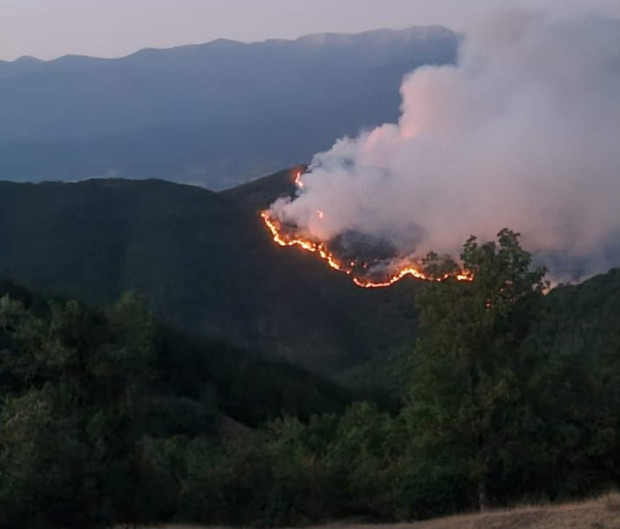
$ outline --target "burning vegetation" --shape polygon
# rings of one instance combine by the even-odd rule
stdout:
[[[388,287],[408,276],[423,280],[441,281],[451,277],[461,280],[471,280],[471,274],[462,270],[454,274],[445,274],[438,277],[425,272],[422,260],[399,256],[396,248],[387,241],[351,230],[341,234],[328,241],[322,241],[304,232],[296,225],[283,222],[275,216],[271,210],[263,210],[261,216],[275,243],[283,247],[297,247],[302,250],[318,255],[330,267],[349,276],[355,285],[364,288],[379,288]],[[298,189],[303,190],[304,186],[301,171],[294,174],[294,182]],[[321,210],[316,210],[315,214],[318,220],[324,220],[326,214]]]

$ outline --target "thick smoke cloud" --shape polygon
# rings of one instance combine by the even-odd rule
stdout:
[[[398,124],[387,124],[353,139],[340,139],[330,151],[316,155],[303,181],[304,187],[293,200],[280,200],[272,206],[272,214],[283,222],[295,224],[302,231],[326,242],[351,230],[388,240],[404,255],[423,255],[429,250],[456,255],[470,233],[489,240],[504,226],[521,232],[524,245],[547,262],[561,276],[569,266],[580,276],[620,265],[620,21],[597,18],[561,19],[544,13],[515,11],[496,16],[464,39],[457,66],[421,67],[406,78],[401,88],[402,114]]]

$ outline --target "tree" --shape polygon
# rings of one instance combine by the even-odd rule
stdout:
[[[0,374],[3,402],[0,413],[0,525],[8,527],[92,527],[117,522],[133,521],[137,517],[136,490],[140,480],[140,453],[139,442],[143,435],[145,398],[151,372],[153,349],[153,319],[136,298],[127,295],[108,314],[70,302],[65,304],[51,303],[47,317],[39,317],[20,303],[4,297],[0,301]]]
[[[420,334],[415,347],[415,367],[408,405],[408,416],[416,433],[417,447],[424,455],[449,466],[455,476],[464,476],[477,488],[477,502],[481,511],[488,506],[489,480],[494,470],[500,471],[506,444],[514,434],[517,409],[519,405],[519,347],[535,319],[544,285],[542,281],[545,272],[544,268],[532,268],[531,255],[520,247],[518,234],[504,228],[498,235],[498,241],[481,244],[472,236],[464,245],[461,259],[463,266],[471,275],[472,281],[460,281],[452,275],[448,279],[428,283],[418,299],[420,314]],[[426,273],[441,278],[459,269],[454,261],[430,253],[426,260]]]

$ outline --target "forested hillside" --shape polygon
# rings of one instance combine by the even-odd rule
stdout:
[[[75,184],[50,183],[34,184],[0,183],[0,274],[50,295],[62,295],[97,304],[110,304],[128,289],[144,295],[160,319],[191,333],[218,337],[319,371],[335,373],[363,362],[368,358],[410,343],[415,334],[415,312],[411,301],[417,286],[415,281],[403,282],[393,288],[367,291],[355,287],[348,279],[318,262],[313,256],[276,247],[263,225],[257,211],[276,197],[293,191],[291,172],[286,171],[221,195],[201,188],[158,181],[94,180]]]
[[[264,360],[220,341],[189,337],[158,323],[135,295],[126,294],[105,310],[59,300],[50,301],[10,282],[1,282],[0,319],[0,525],[9,529],[108,527],[120,524],[167,522],[275,526],[349,518],[383,521],[419,519],[460,511],[532,501],[582,497],[619,485],[620,377],[620,271],[614,270],[576,286],[561,286],[544,296],[541,270],[534,268],[514,233],[504,229],[493,244],[470,239],[463,248],[463,263],[475,273],[474,280],[422,283],[414,304],[420,313],[419,336],[400,357],[407,360],[408,372],[399,378],[400,405],[388,412],[373,402],[352,402],[354,394],[296,368]],[[441,275],[455,264],[430,255],[426,273]],[[386,371],[375,369],[377,379]]]
[[[16,310],[19,315],[25,314],[22,309],[28,311],[31,322],[54,321],[60,325],[75,325],[76,329],[66,329],[69,334],[58,336],[62,340],[68,338],[67,345],[82,347],[81,361],[89,364],[91,352],[93,357],[102,337],[99,333],[112,336],[118,330],[114,325],[126,326],[137,333],[146,331],[137,327],[146,322],[148,327],[145,338],[149,349],[149,361],[142,366],[148,371],[149,388],[164,413],[159,419],[172,425],[173,430],[163,430],[170,434],[194,432],[214,433],[220,425],[222,419],[231,419],[250,428],[284,415],[290,415],[307,419],[313,414],[328,410],[341,411],[353,398],[351,393],[342,387],[282,361],[268,360],[252,351],[242,349],[212,337],[201,337],[188,335],[155,320],[141,299],[132,293],[126,293],[106,310],[98,309],[58,298],[51,300],[6,280],[0,280],[0,293],[5,297],[5,310],[16,303],[22,307]],[[12,328],[5,318],[2,322],[4,332],[1,347],[7,347],[6,332]],[[4,377],[4,382],[20,383],[31,379],[27,376],[21,381]],[[205,431],[202,421],[206,415],[211,421]],[[79,337],[70,334],[81,325]],[[38,369],[33,365],[23,367],[34,371]],[[164,417],[166,408],[171,412],[169,417]],[[42,362],[55,360],[40,358]],[[53,333],[59,329],[49,329]]]

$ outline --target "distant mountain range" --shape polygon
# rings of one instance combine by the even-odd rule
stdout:
[[[459,36],[447,29],[433,25],[397,31],[383,30],[351,35],[330,34],[310,35],[294,41],[276,40],[248,44],[221,39],[207,44],[160,50],[147,49],[120,59],[102,59],[70,55],[47,63],[27,56],[12,62],[0,62],[0,179],[13,181],[78,180],[96,176],[139,178],[158,178],[222,189],[309,159],[316,152],[329,148],[336,138],[397,118],[400,101],[398,90],[403,76],[421,65],[455,62]]]
[[[163,321],[192,334],[213,336],[319,372],[338,373],[373,357],[411,344],[415,335],[416,319],[413,300],[419,283],[407,280],[389,289],[365,290],[354,286],[347,277],[327,267],[314,256],[274,245],[257,212],[278,196],[293,193],[292,172],[286,171],[220,194],[198,187],[153,180],[138,181],[106,179],[71,184],[57,183],[23,184],[0,182],[0,276],[35,289],[46,295],[64,296],[102,305],[116,300],[125,289],[145,295],[153,309]]]

